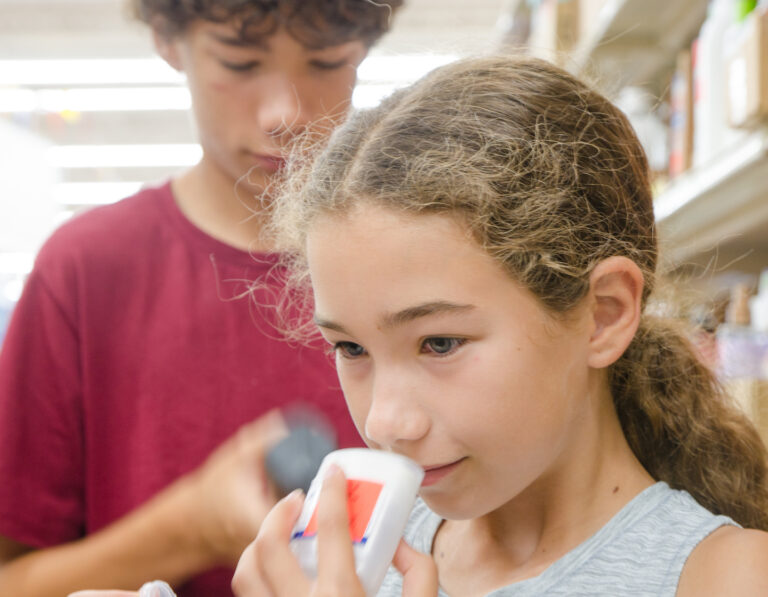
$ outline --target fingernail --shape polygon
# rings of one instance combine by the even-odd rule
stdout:
[[[337,476],[343,475],[343,471],[336,463],[331,463],[327,468],[324,475],[324,478],[331,478]]]
[[[169,585],[163,581],[156,580],[143,584],[139,591],[139,597],[176,597],[175,594]]]
[[[284,497],[281,501],[298,501],[303,494],[303,489],[297,488],[292,491]]]

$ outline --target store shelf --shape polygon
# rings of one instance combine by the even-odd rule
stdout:
[[[627,85],[643,85],[660,92],[667,83],[677,53],[694,38],[706,15],[707,0],[606,0],[596,17],[595,23],[589,29],[590,33],[575,48],[571,65],[573,72],[594,74],[600,82],[615,89]]]
[[[705,263],[714,255],[732,257],[737,260],[752,252],[760,263],[768,253],[768,124],[760,130],[745,134],[739,142],[727,148],[712,162],[682,175],[666,188],[655,201],[655,210],[665,262],[672,268],[695,263]],[[586,36],[576,47],[569,62],[572,72],[592,76],[608,95],[627,85],[642,85],[660,98],[665,95],[679,50],[690,46],[706,16],[708,0],[605,0]]]
[[[748,244],[759,250],[768,243],[768,126],[748,134],[735,146],[725,151],[710,163],[684,174],[674,181],[655,201],[655,213],[666,258],[674,264],[681,264],[711,250],[731,244]]]

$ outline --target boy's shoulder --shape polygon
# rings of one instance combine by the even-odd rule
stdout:
[[[71,240],[76,237],[106,236],[112,238],[114,234],[118,234],[127,227],[138,226],[142,223],[144,228],[158,218],[162,212],[160,208],[163,203],[173,200],[169,182],[158,186],[145,187],[130,196],[110,204],[93,207],[75,215],[69,220],[62,224],[53,234],[50,238],[55,239],[62,237],[66,240]]]
[[[709,595],[721,597],[752,595],[768,595],[768,532],[731,526],[723,526],[713,532],[694,549],[684,567],[677,593],[677,597],[705,597]]]
[[[64,260],[78,260],[90,254],[105,254],[119,247],[122,252],[127,245],[139,249],[164,219],[164,205],[173,201],[169,183],[158,186],[145,188],[131,196],[111,204],[95,207],[74,216],[56,229],[42,247],[37,258],[38,263],[60,263]]]

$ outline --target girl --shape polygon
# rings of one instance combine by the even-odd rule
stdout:
[[[766,452],[753,428],[731,406],[710,371],[699,362],[682,334],[645,311],[653,288],[658,254],[646,158],[626,117],[600,95],[553,65],[527,58],[491,57],[461,61],[438,70],[373,110],[357,113],[336,133],[317,161],[298,172],[275,208],[275,224],[285,247],[296,255],[294,282],[306,291],[311,280],[314,322],[332,348],[346,401],[359,430],[371,447],[404,454],[425,467],[425,481],[404,537],[416,551],[402,544],[379,595],[450,595],[686,595],[768,595],[768,533],[768,515]],[[287,544],[302,498],[292,495],[274,508],[241,561],[233,583],[238,595],[363,595],[354,571],[345,520],[343,479],[338,471],[327,479],[321,504],[319,577],[315,583],[303,576]]]
[[[314,323],[331,346],[350,412],[369,446],[404,454],[425,467],[425,479],[405,535],[379,595],[418,597],[441,595],[739,596],[768,594],[768,533],[768,517],[765,450],[754,430],[729,404],[712,375],[697,359],[682,335],[644,311],[654,284],[657,244],[645,156],[626,118],[604,98],[553,65],[527,58],[495,57],[456,62],[435,72],[373,110],[357,113],[337,132],[315,162],[300,169],[276,207],[274,223],[286,249],[294,252],[294,289],[311,292]],[[239,596],[362,596],[348,536],[343,475],[337,470],[324,480],[318,517],[319,573],[316,582],[305,578],[287,543],[303,501],[294,493],[270,511],[256,539],[242,555],[233,585]]]

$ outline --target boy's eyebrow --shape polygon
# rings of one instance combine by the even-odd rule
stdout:
[[[406,308],[395,313],[383,315],[380,324],[382,328],[392,328],[423,317],[452,312],[473,310],[476,306],[468,304],[459,304],[446,301],[432,301]],[[339,324],[315,315],[314,322],[317,326],[349,335],[349,333]]]
[[[208,35],[218,42],[228,46],[237,47],[253,48],[254,47],[264,50],[269,50],[269,45],[266,41],[261,39],[247,40],[237,36],[232,36],[215,32],[208,32]]]

